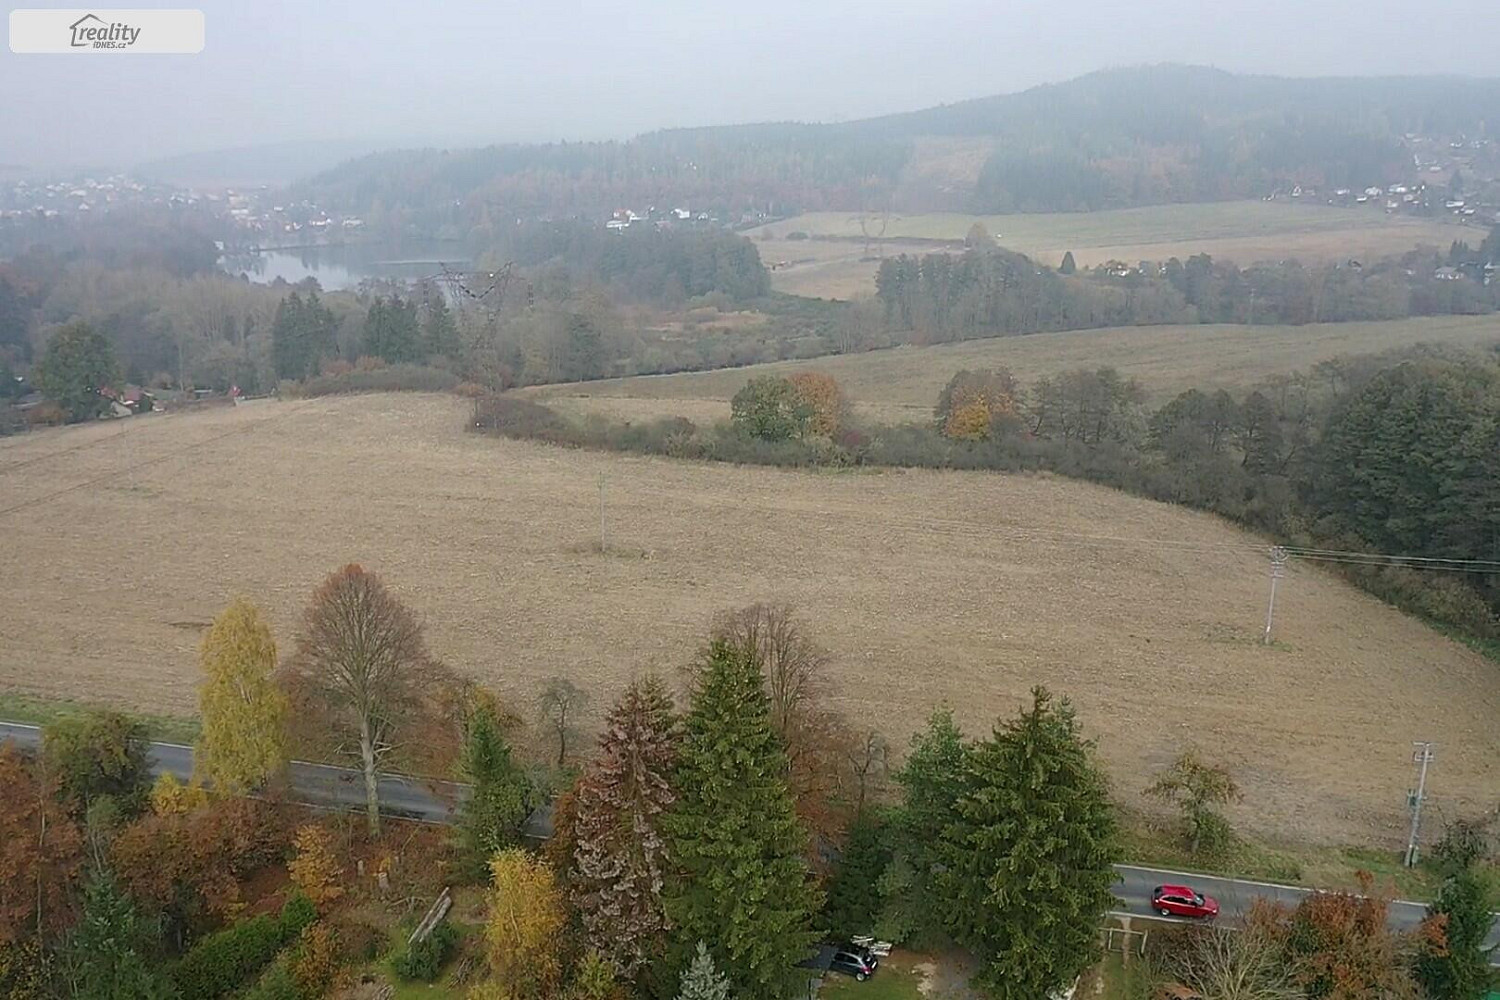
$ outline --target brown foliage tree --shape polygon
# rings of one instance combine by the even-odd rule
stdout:
[[[668,924],[660,893],[669,867],[666,842],[660,827],[661,817],[676,798],[670,783],[676,763],[679,732],[671,698],[655,678],[632,684],[609,715],[598,753],[578,786],[573,827],[573,854],[567,889],[584,928],[586,944],[598,952],[624,977],[634,978],[664,942]]]
[[[1441,928],[1429,921],[1410,935],[1392,931],[1388,923],[1388,899],[1373,890],[1373,879],[1367,874],[1361,874],[1361,893],[1323,892],[1310,894],[1293,910],[1271,906],[1257,906],[1247,923],[1253,932],[1270,934],[1279,944],[1284,960],[1307,995],[1322,1000],[1359,1000],[1377,996],[1385,1000],[1417,1000],[1422,994],[1411,972],[1413,954],[1423,941],[1441,941]]]
[[[288,865],[292,880],[311,901],[320,908],[342,896],[344,891],[340,881],[343,871],[335,853],[332,836],[326,828],[317,824],[309,824],[298,829],[295,838],[296,855]]]
[[[836,437],[847,417],[848,404],[841,388],[831,376],[816,372],[799,372],[786,378],[799,398],[811,413],[808,428],[811,433],[828,438]]]
[[[0,947],[36,936],[47,939],[68,925],[72,914],[70,903],[80,876],[84,855],[84,834],[58,804],[56,784],[47,780],[40,767],[7,742],[0,746],[0,874]]]
[[[435,665],[427,651],[421,625],[412,612],[388,590],[379,576],[351,563],[330,575],[312,596],[297,636],[297,650],[286,675],[295,715],[325,727],[340,740],[335,749],[357,758],[364,777],[367,821],[371,836],[380,834],[379,777],[388,755],[397,748],[397,739],[430,701],[430,689],[424,691]]]
[[[290,842],[290,827],[280,809],[260,800],[224,799],[191,813],[144,816],[120,832],[109,849],[111,866],[130,895],[165,917],[180,939],[212,921],[232,915],[241,906],[240,883],[247,875],[283,859]]]

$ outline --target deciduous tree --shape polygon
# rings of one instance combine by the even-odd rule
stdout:
[[[816,372],[801,372],[791,375],[787,379],[801,402],[810,413],[807,428],[812,434],[832,439],[837,436],[848,416],[848,404],[843,392],[836,380],[827,374]]]
[[[597,755],[578,784],[574,808],[572,868],[567,891],[582,923],[586,942],[609,960],[624,978],[633,979],[663,949],[668,923],[661,892],[670,864],[662,828],[663,816],[676,799],[671,782],[677,760],[679,733],[671,699],[659,680],[634,681],[609,714]]]
[[[35,762],[26,759],[9,741],[0,745],[0,836],[0,948],[33,937],[48,939],[68,923],[72,914],[70,902],[84,861],[83,833],[59,803],[54,782]]]
[[[1190,853],[1197,854],[1201,851],[1218,852],[1228,847],[1233,834],[1217,807],[1241,799],[1241,792],[1226,767],[1202,761],[1196,751],[1189,749],[1178,756],[1170,768],[1145,790],[1147,794],[1178,805],[1182,813],[1186,843]]]
[[[60,328],[49,340],[38,366],[35,382],[40,391],[64,410],[72,422],[94,419],[109,410],[110,400],[100,394],[100,390],[109,388],[118,376],[113,350],[105,336],[84,322],[76,322]]]
[[[538,705],[543,717],[556,735],[558,744],[557,768],[566,766],[569,740],[575,724],[577,714],[588,701],[587,692],[580,688],[567,678],[555,676],[547,680],[538,699]]]
[[[276,686],[273,676],[277,666],[276,647],[267,624],[256,606],[240,597],[218,615],[200,646],[200,665],[205,677],[200,692],[200,714],[204,725],[194,753],[194,766],[220,793],[237,794],[260,787],[284,767],[286,760],[286,695]]]
[[[418,618],[387,588],[379,576],[353,563],[331,574],[313,594],[297,636],[297,651],[287,675],[293,701],[342,739],[341,750],[357,758],[364,778],[367,822],[371,835],[378,835],[380,828],[379,776],[402,731],[424,709],[423,686],[431,680],[431,662]]]
[[[559,981],[561,973],[559,938],[566,921],[563,899],[550,866],[520,849],[512,848],[497,853],[491,864],[492,891],[490,897],[490,911],[485,930],[491,970],[496,981],[518,1000],[546,997]]]
[[[60,793],[77,816],[83,817],[92,801],[102,796],[113,796],[127,816],[137,814],[147,802],[151,780],[148,759],[148,740],[144,725],[116,711],[90,711],[82,714],[59,719],[43,727],[43,751],[48,771],[55,776]]]
[[[792,967],[805,958],[812,942],[811,919],[820,902],[801,859],[806,839],[796,820],[793,801],[786,783],[786,754],[771,724],[769,700],[756,658],[719,638],[712,642],[697,670],[692,706],[687,718],[676,782],[678,797],[665,821],[674,868],[665,893],[667,911],[682,949],[701,939],[710,943],[732,985],[748,995],[775,997],[789,994],[800,985]]]
[[[340,898],[345,892],[340,880],[344,870],[335,853],[333,839],[327,828],[319,824],[307,824],[298,829],[294,839],[296,853],[288,865],[291,880],[315,906],[322,907]]]
[[[1113,902],[1114,863],[1118,855],[1115,823],[1105,780],[1094,759],[1092,744],[1081,737],[1072,709],[1066,701],[1054,703],[1046,689],[1035,688],[1031,706],[1014,719],[997,727],[991,739],[977,744],[966,756],[963,792],[956,804],[957,819],[945,831],[940,849],[945,866],[936,879],[954,938],[977,954],[984,966],[976,979],[998,1000],[1036,1000],[1069,985],[1096,958],[1098,921]]]
[[[735,428],[745,435],[767,441],[784,441],[801,437],[807,430],[813,415],[812,409],[788,380],[778,376],[762,376],[751,379],[731,400],[732,420]]]

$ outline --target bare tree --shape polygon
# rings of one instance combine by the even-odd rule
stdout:
[[[1259,928],[1253,926],[1242,931],[1223,928],[1194,928],[1162,959],[1170,975],[1193,987],[1212,1000],[1297,1000],[1305,995],[1296,982],[1292,968],[1284,963],[1274,940]]]
[[[805,635],[801,624],[788,604],[757,604],[723,615],[714,627],[714,636],[745,649],[759,661],[765,675],[771,703],[772,725],[788,744],[788,752],[792,754],[791,737],[820,694],[829,657]]]
[[[571,720],[588,700],[587,692],[578,687],[566,678],[555,676],[547,681],[538,699],[539,707],[544,718],[556,732],[559,746],[558,750],[557,767],[562,768],[566,762],[569,736],[572,724]]]
[[[884,738],[874,730],[869,730],[851,744],[847,753],[849,769],[855,785],[855,802],[854,813],[857,817],[864,809],[867,797],[873,786],[878,787],[883,784],[888,772],[888,745]]]
[[[385,759],[397,747],[396,738],[406,725],[418,717],[425,700],[423,683],[435,665],[427,652],[421,625],[413,613],[386,588],[380,577],[353,563],[331,574],[315,592],[304,614],[288,676],[294,704],[331,731],[338,741],[335,749],[358,758],[364,777],[368,827],[373,836],[380,830],[378,779]]]

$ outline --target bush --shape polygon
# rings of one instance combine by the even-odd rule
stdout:
[[[240,1000],[305,1000],[306,996],[299,987],[288,965],[278,960],[255,985],[240,994]]]
[[[58,404],[48,401],[37,404],[23,412],[24,419],[27,425],[32,427],[47,426],[58,426],[67,422],[67,414]]]
[[[338,374],[311,377],[300,383],[282,383],[284,394],[303,398],[352,393],[402,391],[433,392],[449,392],[458,385],[458,378],[450,372],[431,367],[409,364],[371,368],[364,365],[363,357],[360,366],[354,370]]]
[[[456,928],[445,921],[436,925],[429,936],[423,940],[402,948],[392,960],[392,968],[404,979],[431,982],[436,980],[443,966],[451,955],[460,936]]]
[[[316,914],[312,904],[305,896],[297,894],[287,901],[278,917],[258,916],[242,922],[204,938],[188,952],[174,970],[172,976],[182,1000],[214,1000],[237,988],[274,958],[283,945],[315,920]]]

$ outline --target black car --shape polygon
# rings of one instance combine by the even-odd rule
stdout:
[[[867,949],[848,944],[835,945],[833,956],[828,966],[829,970],[851,976],[858,981],[864,981],[876,971],[879,959]]]

